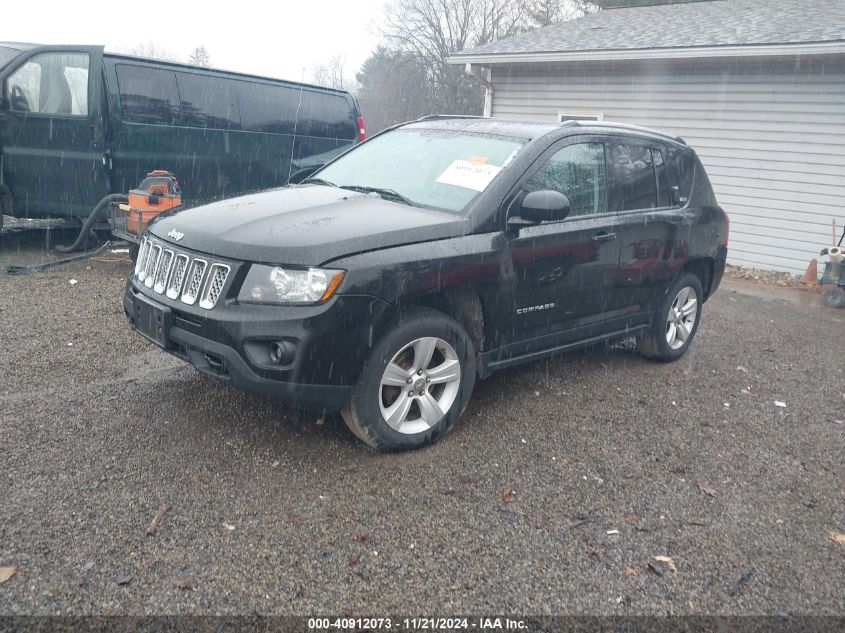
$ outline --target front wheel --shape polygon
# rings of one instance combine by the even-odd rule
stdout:
[[[663,362],[670,362],[678,359],[684,354],[692,342],[699,326],[703,296],[703,290],[699,278],[691,273],[684,273],[673,283],[656,310],[650,328],[639,340],[639,350],[645,356]]]
[[[341,413],[351,431],[369,446],[382,451],[396,451],[416,449],[435,442],[450,430],[465,408],[473,388],[476,369],[473,346],[464,328],[454,320],[435,310],[419,308],[405,314],[399,321],[374,347],[364,367],[349,403]]]

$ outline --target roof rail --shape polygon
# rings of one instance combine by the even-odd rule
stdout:
[[[605,127],[624,129],[641,132],[665,138],[676,142],[685,145],[687,144],[683,138],[646,127],[637,125],[618,122],[604,121],[580,120],[569,120],[561,123],[561,127],[572,125],[582,126]]]
[[[419,118],[415,121],[439,120],[458,119],[482,119],[487,117],[479,115],[451,114],[434,114],[430,115],[427,115]]]

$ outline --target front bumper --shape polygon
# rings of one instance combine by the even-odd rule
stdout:
[[[374,338],[374,325],[390,306],[379,299],[363,295],[337,295],[321,306],[288,307],[240,304],[230,298],[221,301],[211,310],[186,305],[153,293],[129,275],[123,299],[123,306],[131,327],[170,353],[188,362],[200,371],[239,389],[273,396],[297,409],[331,412],[339,411],[347,403]],[[140,319],[142,309],[150,307],[164,316],[158,336],[151,337]],[[270,349],[273,342],[283,342],[290,353],[281,361],[273,359]]]

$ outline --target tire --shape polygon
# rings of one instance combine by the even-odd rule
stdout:
[[[845,308],[845,288],[841,287],[828,288],[824,293],[823,298],[825,305],[832,308]]]
[[[682,273],[675,281],[664,296],[655,312],[650,329],[638,340],[638,349],[644,356],[660,362],[672,362],[683,356],[695,337],[700,322],[703,293],[700,279],[693,273]]]
[[[364,366],[349,403],[341,412],[349,429],[368,446],[384,452],[412,450],[435,443],[451,429],[466,407],[474,385],[476,370],[475,352],[471,340],[462,326],[453,319],[433,309],[417,308],[404,314],[373,348]]]

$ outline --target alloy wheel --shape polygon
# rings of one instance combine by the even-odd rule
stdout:
[[[425,431],[439,423],[452,406],[459,392],[461,377],[460,361],[453,347],[445,340],[435,337],[423,337],[413,341],[396,353],[385,369],[380,383],[379,404],[382,416],[387,424],[396,431],[405,434],[413,434]]]
[[[666,341],[671,348],[676,350],[681,348],[689,338],[695,325],[698,313],[698,305],[696,292],[692,287],[686,286],[679,291],[670,307],[666,325]]]

